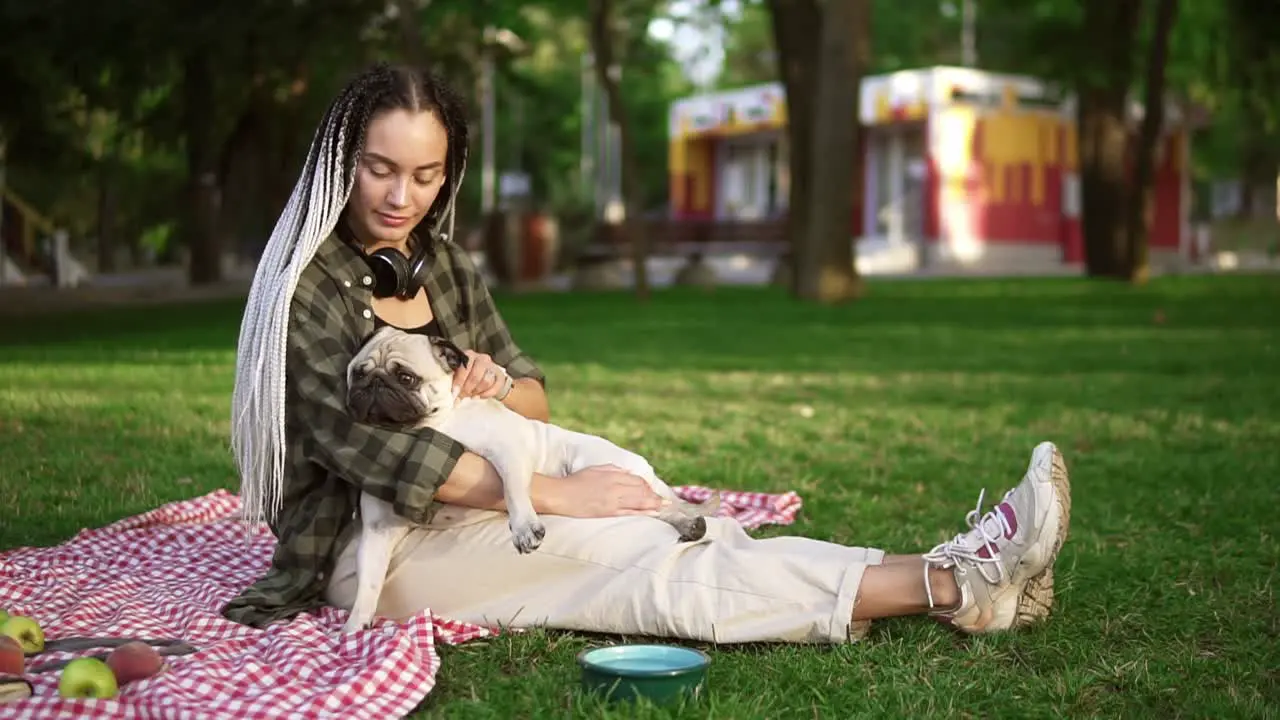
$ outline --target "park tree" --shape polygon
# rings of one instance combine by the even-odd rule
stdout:
[[[643,205],[636,151],[634,118],[630,108],[631,100],[620,81],[629,66],[632,73],[643,72],[637,58],[642,58],[649,24],[658,10],[658,4],[652,0],[589,0],[589,34],[596,82],[605,94],[609,118],[617,127],[620,140],[621,187],[623,204],[618,230],[624,245],[630,249],[636,296],[642,300],[648,299],[650,291],[647,267],[650,240],[640,223]],[[606,228],[613,221],[606,218]]]
[[[38,38],[44,51],[34,56],[56,58],[59,63],[42,77],[47,105],[30,111],[46,129],[38,134],[59,150],[51,155],[89,171],[81,174],[96,180],[99,267],[112,269],[121,203],[166,215],[175,232],[173,245],[187,247],[189,281],[199,285],[220,280],[228,206],[239,210],[269,201],[273,150],[291,156],[305,140],[291,127],[263,138],[266,127],[255,120],[286,120],[285,108],[300,97],[311,79],[309,72],[325,66],[326,56],[347,51],[361,41],[350,29],[365,26],[382,3],[358,0],[324,4],[275,0],[256,3],[250,8],[182,2],[159,6],[134,0],[75,8],[76,24],[56,21],[69,9],[57,1],[27,8],[18,37]],[[253,171],[227,177],[246,155],[258,165]],[[238,193],[241,181],[261,181],[260,192]],[[36,169],[76,178],[65,166]],[[66,189],[51,193],[55,205],[68,196]],[[179,183],[160,180],[175,168]],[[76,185],[63,177],[56,182],[65,188]],[[129,182],[140,171],[146,179]]]
[[[724,45],[724,56],[722,70],[714,82],[716,89],[734,89],[746,86],[777,81],[779,77],[778,58],[769,7],[761,0],[749,0],[739,4],[736,16],[725,13],[722,22],[725,30]]]
[[[1075,81],[1080,159],[1082,215],[1086,270],[1090,276],[1114,278],[1141,284],[1149,276],[1147,253],[1152,211],[1155,150],[1164,129],[1166,97],[1166,69],[1177,0],[1154,0],[1154,7],[1139,0],[1089,0],[1084,3],[1079,38],[1095,38],[1097,61],[1080,63]],[[1130,117],[1130,102],[1142,88],[1142,120],[1135,134]],[[1153,29],[1142,53],[1141,28],[1150,22]],[[1143,83],[1137,83],[1140,70],[1143,74]]]
[[[672,79],[674,62],[644,35],[651,19],[672,10],[659,0],[602,0],[590,3],[447,0],[265,0],[246,9],[179,2],[164,6],[132,0],[96,5],[0,0],[0,93],[25,102],[0,104],[0,121],[13,185],[77,237],[96,234],[100,267],[111,269],[118,245],[140,248],[139,239],[189,251],[192,282],[216,282],[224,249],[253,253],[267,234],[294,181],[312,127],[327,100],[354,68],[375,58],[408,59],[441,70],[478,108],[477,69],[486,26],[510,27],[529,43],[529,55],[496,68],[501,91],[496,121],[497,151],[529,171],[545,201],[581,203],[580,160],[582,53],[598,45],[626,78],[596,73],[625,132],[625,236],[633,253],[647,254],[631,223],[666,196],[665,163],[637,160],[664,156],[666,104],[691,88]],[[1179,3],[1175,0],[980,1],[977,28],[979,67],[1057,79],[1079,102],[1088,269],[1094,276],[1138,280],[1144,276],[1150,172],[1164,95],[1179,95],[1210,111],[1214,125],[1197,133],[1195,148],[1199,176],[1241,176],[1252,186],[1274,181],[1280,161],[1280,103],[1270,89],[1280,84],[1276,5],[1267,0]],[[780,79],[787,91],[791,172],[789,228],[794,294],[830,302],[859,294],[848,219],[860,190],[857,80],[866,73],[960,61],[958,2],[920,8],[891,0],[748,0],[728,31],[726,69],[719,87]],[[460,224],[479,203],[480,183],[468,182],[461,192]],[[1139,123],[1125,121],[1126,97],[1151,109]]]
[[[859,84],[871,61],[871,0],[769,0],[778,64],[786,97],[790,182],[786,231],[790,249],[792,267],[791,292],[798,298],[823,302],[837,302],[859,297],[863,288],[856,269],[850,224],[854,197],[860,196],[861,174],[856,171],[862,137],[858,122]]]
[[[1280,34],[1274,30],[1280,26],[1280,4],[1269,0],[1226,0],[1219,6],[1224,17],[1220,41],[1212,46],[1216,51],[1218,87],[1230,95],[1226,102],[1231,118],[1237,119],[1230,137],[1234,157],[1238,159],[1236,169],[1246,188],[1239,211],[1242,216],[1253,216],[1256,196],[1252,189],[1264,186],[1280,186],[1280,95],[1275,90],[1280,87]]]
[[[1130,131],[1129,110],[1136,63],[1135,47],[1142,18],[1142,0],[1086,0],[1079,34],[1095,38],[1098,62],[1081,65],[1075,79],[1082,217],[1086,270],[1092,276],[1121,277],[1130,274],[1129,262],[1132,255],[1125,208],[1137,194],[1131,191],[1129,173]]]
[[[982,46],[987,68],[1033,74],[1058,83],[1074,97],[1086,275],[1142,283],[1148,276],[1147,253],[1155,153],[1164,128],[1168,68],[1178,0],[1046,0],[1031,6],[1011,0],[986,0],[978,33],[989,41]],[[1142,121],[1135,127],[1130,108],[1134,99],[1142,99]]]
[[[1167,68],[1172,31],[1178,8],[1178,0],[1155,0],[1154,19],[1146,59],[1143,106],[1144,110],[1133,155],[1132,184],[1124,221],[1127,250],[1122,258],[1123,278],[1133,282],[1145,282],[1149,273],[1148,249],[1150,232],[1154,215],[1154,193],[1155,151],[1165,124]]]
[[[101,268],[111,270],[116,240],[135,248],[154,243],[164,261],[176,260],[176,247],[191,253],[190,280],[209,283],[219,279],[221,253],[236,248],[249,257],[260,248],[293,184],[315,122],[333,93],[356,68],[374,59],[407,60],[440,71],[471,102],[474,127],[479,127],[478,67],[487,26],[510,28],[530,44],[528,56],[496,66],[499,95],[495,132],[498,154],[532,174],[539,204],[554,211],[582,205],[576,174],[580,165],[581,53],[589,47],[589,17],[574,3],[448,0],[344,0],[333,2],[267,0],[247,8],[178,3],[156,9],[134,0],[80,7],[63,0],[34,3],[0,1],[0,92],[25,102],[0,104],[0,125],[8,139],[9,176],[24,194],[75,237],[97,234]],[[672,63],[642,32],[659,3],[620,2],[617,55],[633,68],[620,94],[626,98],[631,156],[663,157],[666,146],[664,117],[673,92]],[[666,197],[663,163],[647,163],[631,176],[630,208],[652,205]],[[475,225],[482,185],[474,180],[461,189],[459,222]],[[59,22],[70,13],[81,21]]]

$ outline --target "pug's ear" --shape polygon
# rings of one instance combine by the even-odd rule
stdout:
[[[443,365],[450,371],[455,371],[460,367],[465,367],[468,362],[468,358],[464,351],[446,338],[432,336],[430,340],[433,352]]]

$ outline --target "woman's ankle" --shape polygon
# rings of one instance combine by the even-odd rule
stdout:
[[[929,612],[936,612],[949,611],[958,608],[962,600],[961,592],[951,569],[939,569],[931,566],[927,569],[929,588],[933,606]]]

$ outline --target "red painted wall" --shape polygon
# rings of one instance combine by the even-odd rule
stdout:
[[[1179,238],[1181,223],[1181,207],[1182,203],[1181,180],[1179,169],[1182,136],[1163,138],[1163,156],[1156,169],[1154,180],[1154,201],[1156,210],[1149,236],[1149,248],[1174,250],[1180,247]]]
[[[1062,193],[1062,163],[1037,167],[1029,163],[1002,166],[982,160],[987,156],[984,146],[983,119],[978,119],[973,137],[971,155],[974,159],[968,186],[978,201],[977,218],[977,235],[990,243],[1009,242],[1059,244],[1061,239]],[[1032,191],[1033,175],[1040,172],[1043,192],[1039,203],[1034,202]],[[995,182],[995,173],[1003,173],[1003,197],[997,197],[991,189]]]
[[[1070,149],[1065,126],[1057,132],[1059,162],[1037,169],[1031,163],[1004,167],[1004,196],[1000,201],[992,193],[993,173],[1001,171],[997,165],[984,162],[982,122],[980,118],[973,134],[971,155],[974,159],[965,182],[976,235],[989,243],[1052,244],[1061,246],[1064,263],[1078,263],[1084,260],[1082,229],[1078,218],[1066,218],[1063,197],[1065,177],[1074,171],[1075,159],[1066,156]],[[1184,136],[1165,137],[1154,179],[1155,206],[1150,241],[1151,248],[1175,250],[1180,246],[1182,191],[1180,148]],[[943,202],[937,168],[930,157],[927,189],[930,200],[926,208],[925,222],[927,235],[937,239]],[[1039,171],[1043,180],[1043,198],[1040,204],[1032,202],[1031,189],[1032,173]]]
[[[674,219],[705,220],[714,217],[716,192],[715,159],[718,143],[715,138],[703,137],[689,141],[688,158],[686,162],[690,165],[687,172],[672,172],[669,178],[669,197],[671,214]],[[699,185],[706,183],[705,203],[699,203]],[[702,155],[705,147],[705,165]]]
[[[1076,264],[1083,263],[1085,258],[1082,226],[1079,218],[1068,218],[1064,217],[1062,223],[1063,261],[1069,264]]]
[[[942,201],[940,172],[934,154],[930,151],[926,142],[925,162],[926,166],[926,176],[922,195],[924,204],[923,213],[923,232],[925,241],[929,243],[937,243],[940,233],[940,214]],[[929,136],[929,126],[926,120],[924,132],[927,139]]]

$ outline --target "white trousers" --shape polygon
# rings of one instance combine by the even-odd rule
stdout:
[[[395,548],[377,614],[399,620],[428,608],[441,617],[490,626],[535,627],[728,643],[753,642],[838,643],[860,639],[868,624],[850,622],[865,568],[883,562],[882,550],[844,546],[802,537],[753,539],[733,519],[708,519],[708,536],[694,543],[678,543],[676,531],[662,521],[646,517],[585,519],[543,515],[547,534],[538,550],[522,556],[513,547],[505,513],[444,506],[429,525],[414,530]],[[355,541],[342,550],[329,581],[327,599],[333,606],[349,610],[356,594]]]

